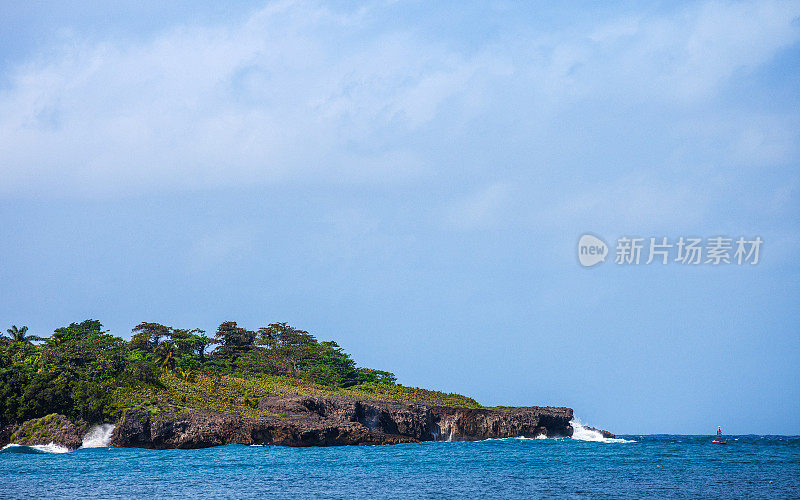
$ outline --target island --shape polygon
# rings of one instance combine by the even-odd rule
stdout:
[[[513,437],[571,437],[573,409],[565,407],[485,407],[463,395],[402,386],[391,372],[360,367],[334,341],[318,341],[314,335],[284,323],[272,323],[253,332],[231,322],[222,323],[212,338],[199,329],[181,329],[146,321],[135,327],[128,342],[105,331],[99,321],[88,320],[57,329],[49,338],[39,338],[14,325],[0,340],[0,444],[40,445],[53,444],[70,449],[79,448],[89,427],[99,424],[114,424],[108,445],[157,449],[198,448],[231,444],[258,445],[313,446],[398,444],[428,441],[458,441]]]

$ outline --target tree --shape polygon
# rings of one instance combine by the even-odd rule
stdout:
[[[16,325],[12,325],[11,329],[6,329],[10,339],[15,342],[31,343],[33,341],[39,341],[43,339],[39,337],[34,335],[27,335],[28,327],[23,325],[20,329]]]
[[[80,371],[94,371],[101,374],[106,373],[115,374],[124,368],[124,357],[127,351],[124,341],[103,331],[101,323],[96,320],[87,320],[80,323],[73,323],[68,326],[56,329],[51,337],[45,339],[45,343],[40,350],[40,359],[42,364],[58,366],[64,369]]]
[[[178,329],[173,329],[170,334],[170,338],[177,348],[179,353],[184,354],[198,354],[202,360],[205,356],[205,351],[208,346],[215,343],[215,339],[205,336],[203,330],[196,329],[192,330]]]
[[[140,350],[146,352],[153,352],[158,345],[162,337],[170,337],[173,328],[158,323],[148,322],[143,322],[132,329],[133,335],[129,344],[129,348]]]
[[[195,348],[201,359],[205,359],[205,350],[211,345],[215,344],[217,342],[212,338],[206,336],[204,330],[195,330],[195,338],[194,342]]]
[[[55,330],[53,335],[46,340],[47,345],[56,344],[73,339],[82,339],[92,335],[102,333],[102,324],[96,320],[89,319],[79,323],[72,323],[67,327],[62,327]]]
[[[275,358],[280,371],[284,374],[297,377],[305,365],[307,360],[313,357],[318,350],[319,344],[314,336],[305,331],[294,328],[285,323],[274,323],[258,330],[258,344],[266,346],[271,352]]]
[[[336,342],[331,341],[320,343],[315,351],[307,361],[303,369],[303,374],[320,384],[342,387],[347,387],[358,383],[358,372],[356,368],[355,363],[341,348]]]
[[[169,336],[172,342],[175,346],[179,354],[192,354],[194,350],[194,345],[192,339],[192,331],[185,329],[176,329],[171,329]]]
[[[20,403],[16,411],[19,420],[56,412],[91,421],[96,421],[110,416],[113,411],[112,393],[117,384],[117,377],[121,376],[126,366],[126,356],[129,352],[124,341],[103,331],[101,323],[95,320],[87,320],[80,323],[73,323],[66,327],[58,328],[38,349],[30,367],[34,370],[19,399]]]
[[[231,321],[229,322],[224,322],[219,326],[215,335],[219,340],[220,347],[216,350],[221,357],[226,357],[235,358],[242,353],[248,351],[255,343],[256,333],[237,326],[236,322]]]

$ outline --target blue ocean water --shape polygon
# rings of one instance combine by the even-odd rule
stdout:
[[[594,442],[569,439],[505,439],[476,442],[440,442],[387,446],[311,448],[227,446],[195,450],[155,450],[108,448],[81,449],[70,453],[40,453],[28,447],[5,448],[0,454],[0,498],[79,497],[83,498],[140,497],[168,497],[237,498],[311,496],[318,498],[347,498],[367,496],[381,498],[486,497],[506,498],[527,497],[648,497],[800,498],[800,437],[766,436],[728,436],[728,446],[711,445],[711,437],[656,435],[652,436],[623,436],[635,442]]]

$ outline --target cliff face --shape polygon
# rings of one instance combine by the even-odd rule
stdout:
[[[414,441],[403,436],[374,433],[356,423],[327,421],[314,419],[269,417],[255,419],[203,410],[190,412],[179,412],[152,416],[143,411],[129,411],[122,418],[113,433],[111,445],[122,447],[138,447],[159,449],[178,448],[199,448],[230,444],[264,444],[294,446],[319,446],[369,444],[391,444]]]
[[[471,409],[439,407],[434,412],[439,429],[438,439],[457,440],[478,440],[492,438],[501,438],[522,436],[527,437],[567,437],[572,435],[573,430],[570,423],[573,417],[573,409],[562,407],[522,407],[495,409]]]
[[[294,396],[283,398],[262,398],[258,406],[276,416],[252,418],[203,410],[166,410],[155,416],[140,410],[126,411],[115,429],[112,440],[112,446],[156,448],[197,448],[228,444],[252,444],[298,446],[320,446],[366,444],[388,444],[440,440],[472,440],[520,436],[535,437],[541,435],[550,437],[571,436],[572,410],[568,408],[540,407],[489,409],[474,409],[443,407],[429,407],[425,405],[361,400],[344,397],[314,397]]]

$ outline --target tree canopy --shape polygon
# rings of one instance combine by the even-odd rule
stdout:
[[[159,387],[161,375],[172,372],[188,382],[198,373],[239,376],[259,374],[298,378],[333,388],[347,388],[362,384],[395,385],[396,377],[389,372],[358,367],[354,361],[335,341],[318,341],[314,335],[284,323],[271,323],[255,331],[240,327],[234,320],[221,323],[213,337],[208,337],[203,330],[178,328],[153,322],[142,322],[132,329],[131,339],[126,341],[107,332],[99,321],[91,319],[56,329],[51,336],[43,339],[27,334],[27,328],[13,326],[7,330],[9,336],[0,336],[0,427],[6,422],[18,422],[56,412],[87,421],[97,421],[114,416],[120,410],[115,406],[114,391],[138,387]],[[41,345],[32,345],[31,340],[43,340]]]

